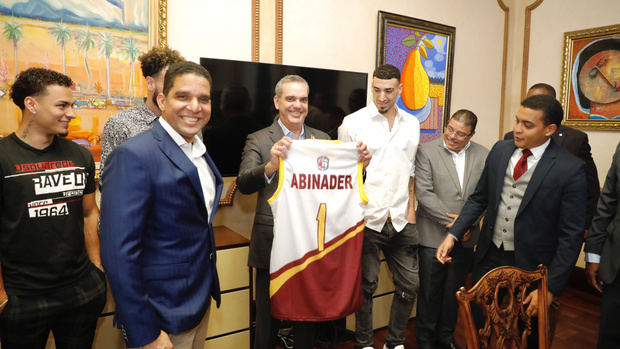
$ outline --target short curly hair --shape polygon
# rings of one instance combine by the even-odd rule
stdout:
[[[396,67],[392,65],[388,64],[384,64],[379,66],[375,69],[372,76],[382,80],[388,80],[395,79],[400,80],[401,76],[400,70]]]
[[[153,47],[152,49],[141,55],[138,59],[141,63],[141,69],[144,77],[150,76],[152,77],[156,75],[164,68],[178,62],[185,61],[184,57],[176,50],[171,49],[167,47]]]
[[[13,101],[21,110],[25,109],[24,101],[26,97],[41,95],[46,92],[46,87],[50,85],[57,85],[66,87],[70,87],[74,85],[72,79],[66,75],[52,70],[41,68],[30,68],[21,72],[17,75],[16,79],[11,88],[10,92],[10,96]]]

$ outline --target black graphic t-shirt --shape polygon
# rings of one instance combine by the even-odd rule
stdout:
[[[44,293],[71,284],[81,278],[88,269],[90,263],[84,246],[82,196],[95,191],[94,177],[95,169],[93,158],[89,151],[69,140],[57,137],[50,146],[42,150],[34,148],[20,140],[14,133],[0,140],[0,259],[5,286],[8,293],[18,295],[32,295]]]

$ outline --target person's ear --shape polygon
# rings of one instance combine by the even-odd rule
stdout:
[[[37,107],[38,103],[37,103],[36,99],[31,96],[29,96],[24,99],[24,103],[25,107],[31,114],[36,115],[37,111]]]

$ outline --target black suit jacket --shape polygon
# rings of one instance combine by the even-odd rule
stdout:
[[[273,237],[273,217],[271,209],[267,201],[273,194],[278,185],[278,177],[276,173],[270,183],[265,180],[264,167],[270,160],[270,150],[274,143],[281,139],[284,135],[276,117],[272,125],[248,135],[242,156],[239,174],[236,180],[239,191],[244,194],[258,193],[256,209],[250,244],[248,263],[251,267],[268,269]],[[330,139],[330,137],[325,133],[305,125],[305,138]]]
[[[580,252],[586,220],[586,188],[585,163],[559,146],[552,140],[538,162],[527,187],[514,222],[515,262],[517,267],[528,270],[533,270],[541,263],[549,267],[548,281],[549,289],[555,296],[560,294],[568,279]],[[487,212],[476,250],[475,264],[479,263],[485,255],[491,243],[509,159],[516,148],[513,141],[498,141],[487,157],[484,169],[474,193],[469,197],[453,227],[450,232],[460,239],[481,214]]]
[[[597,254],[601,256],[599,271],[599,276],[603,282],[609,284],[614,281],[620,269],[620,206],[618,202],[620,198],[620,142],[613,157],[612,164],[607,174],[603,189],[597,208],[596,214],[592,222],[589,235],[586,241],[585,251]]]
[[[587,206],[586,227],[589,227],[596,210],[597,203],[600,193],[600,184],[596,166],[592,156],[587,134],[579,130],[574,129],[561,124],[557,131],[553,134],[552,138],[556,143],[584,161],[586,165],[587,199]],[[514,138],[513,130],[504,135],[505,140]]]

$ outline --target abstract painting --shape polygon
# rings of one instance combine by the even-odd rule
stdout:
[[[403,86],[402,92],[397,101],[398,107],[408,112],[419,119],[421,132],[420,141],[424,143],[440,137],[444,126],[449,116],[449,111],[453,58],[455,31],[453,27],[413,18],[379,11],[377,54],[377,65],[386,64],[394,65],[401,70],[401,82]]]
[[[581,129],[620,130],[620,25],[608,26],[568,32],[564,33],[563,72],[561,100],[564,108],[564,123]]]

